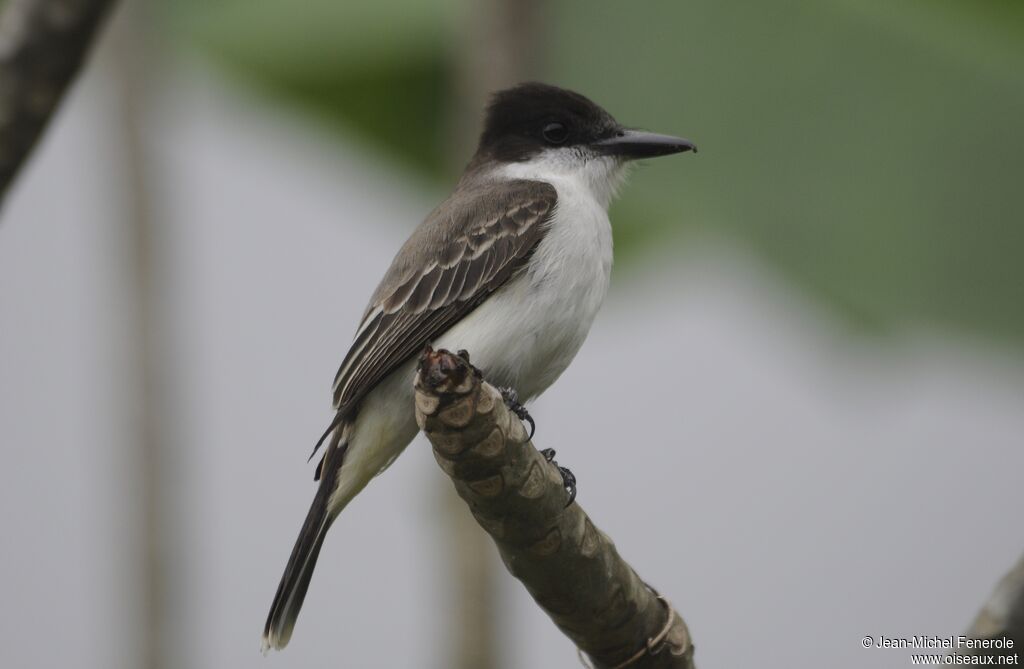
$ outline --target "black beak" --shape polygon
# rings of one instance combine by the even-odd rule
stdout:
[[[641,131],[623,129],[618,131],[615,135],[592,144],[593,149],[605,155],[619,156],[628,159],[636,159],[656,157],[689,151],[697,152],[697,147],[688,140],[676,137]]]

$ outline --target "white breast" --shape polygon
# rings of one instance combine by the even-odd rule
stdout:
[[[550,158],[546,160],[516,164],[502,169],[501,177],[534,179],[548,182],[556,188],[558,200],[550,228],[537,247],[526,272],[502,288],[443,336],[436,345],[453,350],[466,349],[492,383],[515,387],[523,399],[535,397],[549,387],[567,367],[581,347],[607,291],[612,263],[612,233],[606,209],[614,188],[615,166],[598,158],[588,169]]]

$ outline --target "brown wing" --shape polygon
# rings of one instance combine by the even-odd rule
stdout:
[[[546,231],[558,197],[550,183],[520,180],[484,184],[460,190],[434,211],[400,250],[372,299],[354,341],[337,374],[334,385],[334,406],[342,416],[350,414],[362,397],[382,379],[476,307],[522,268]]]

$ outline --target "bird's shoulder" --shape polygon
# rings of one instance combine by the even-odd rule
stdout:
[[[446,199],[435,208],[413,232],[396,255],[370,300],[363,319],[378,308],[388,312],[401,308],[418,310],[429,306],[409,297],[421,280],[435,270],[439,272],[484,256],[503,256],[495,259],[495,264],[501,264],[521,252],[524,246],[532,246],[541,237],[557,203],[557,191],[549,182],[529,179],[507,179],[463,183]]]
[[[557,201],[556,189],[547,182],[517,179],[460,185],[451,197],[433,211],[402,247],[372,298],[350,348],[334,379],[334,405],[341,415],[349,411],[381,379],[472,310],[523,268],[546,231]]]

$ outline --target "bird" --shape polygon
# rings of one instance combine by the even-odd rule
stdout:
[[[417,434],[413,384],[417,354],[427,346],[471,352],[474,364],[523,418],[528,416],[520,403],[534,399],[557,380],[582,346],[608,289],[613,257],[613,240],[608,208],[634,160],[697,150],[687,139],[626,128],[587,96],[556,86],[529,81],[492,94],[486,109],[478,146],[451,194],[425,218],[399,250],[373,294],[332,384],[334,419],[312,452],[327,444],[315,473],[318,487],[279,584],[262,635],[260,650],[283,649],[289,642],[327,532],[341,511],[374,477],[386,470]]]

